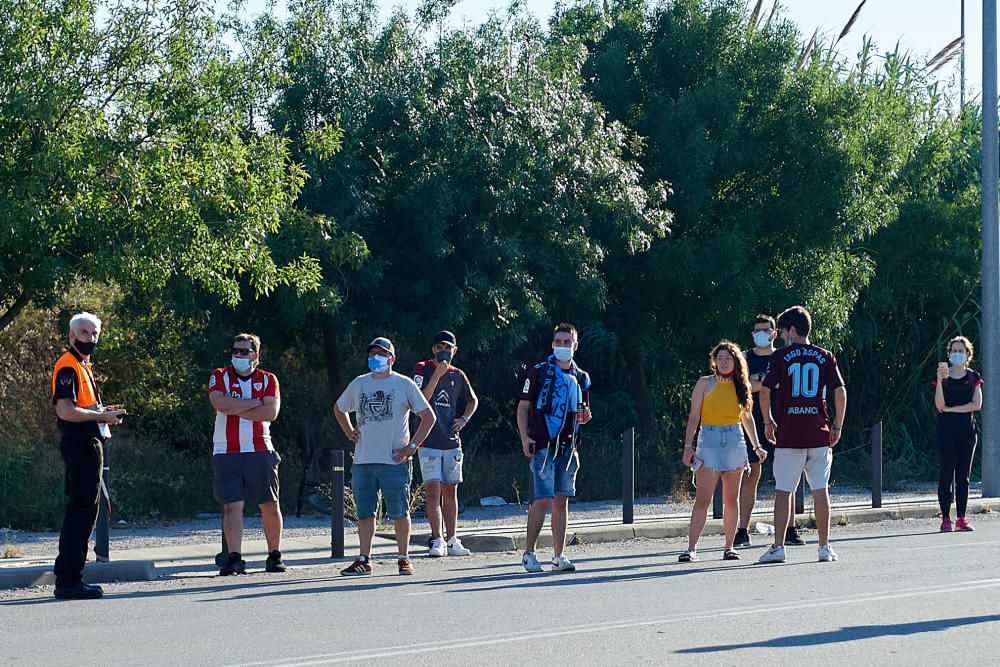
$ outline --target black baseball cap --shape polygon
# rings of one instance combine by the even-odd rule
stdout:
[[[435,335],[433,344],[444,343],[448,344],[454,347],[457,347],[457,343],[455,335],[451,332],[446,330],[442,330]]]

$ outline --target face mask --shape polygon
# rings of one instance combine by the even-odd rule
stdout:
[[[389,370],[389,358],[376,354],[368,358],[368,365],[370,370],[374,373],[380,374]]]
[[[435,354],[435,358],[437,362],[446,362],[450,363],[453,357],[453,353],[449,350],[441,350]]]
[[[553,354],[558,361],[567,362],[573,358],[573,348],[569,347],[553,346]]]
[[[769,347],[770,343],[770,336],[768,332],[760,331],[755,331],[753,334],[753,340],[756,347],[761,348]]]
[[[89,356],[94,350],[96,346],[96,342],[84,342],[77,339],[74,344],[76,348],[81,354],[85,356]]]
[[[245,374],[249,372],[252,365],[252,361],[244,357],[231,357],[231,363],[233,367],[238,373]]]
[[[966,362],[967,358],[966,353],[957,352],[953,352],[949,354],[949,361],[952,366],[964,366]]]

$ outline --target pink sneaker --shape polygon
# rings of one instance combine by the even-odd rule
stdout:
[[[952,522],[949,516],[944,516],[940,528],[940,532],[953,532],[953,527]]]
[[[974,530],[965,517],[959,517],[955,524],[955,530],[960,531],[970,532]]]

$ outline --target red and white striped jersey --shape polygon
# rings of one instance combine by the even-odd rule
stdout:
[[[270,421],[254,421],[234,415],[227,415],[216,412],[213,440],[214,446],[214,454],[229,454],[274,451],[270,434]],[[252,398],[260,399],[269,396],[280,398],[278,382],[274,374],[257,369],[250,378],[244,379],[240,378],[231,366],[213,370],[208,385],[208,393],[219,392],[239,398],[247,399]]]

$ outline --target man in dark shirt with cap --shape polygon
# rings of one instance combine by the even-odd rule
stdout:
[[[431,531],[429,557],[464,556],[471,553],[461,542],[456,533],[458,512],[457,485],[462,482],[463,455],[459,433],[468,423],[478,406],[478,399],[465,373],[452,364],[458,349],[455,335],[449,331],[442,331],[435,335],[432,345],[433,358],[416,364],[413,380],[435,411],[436,422],[419,451],[420,467],[426,493],[426,509]],[[444,499],[444,517],[446,540],[441,537],[441,516],[440,501]],[[461,404],[462,414],[458,411]]]

